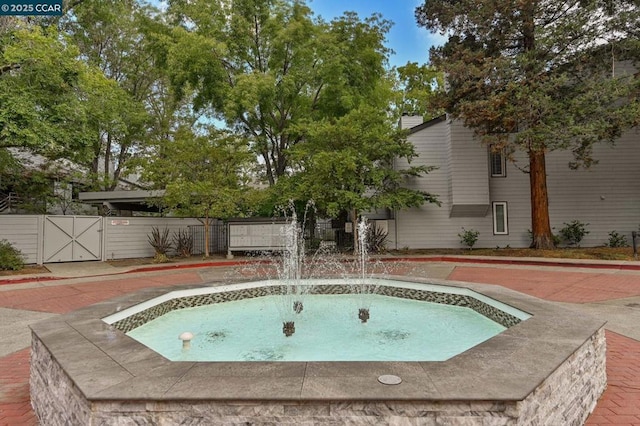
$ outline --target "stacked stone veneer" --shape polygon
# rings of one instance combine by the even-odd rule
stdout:
[[[193,425],[323,425],[476,425],[480,426],[517,425],[581,425],[593,409],[606,384],[604,330],[601,328],[562,363],[522,401],[455,401],[437,400],[409,401],[217,401],[206,400],[192,401],[170,401],[98,400],[88,401],[34,333],[31,360],[31,392],[32,404],[41,424],[50,426],[63,425],[174,425],[178,424]]]
[[[606,345],[604,328],[601,328],[557,369],[523,401],[519,405],[520,418],[517,425],[582,425],[595,407],[598,399],[606,387]]]
[[[92,412],[91,405],[61,366],[37,337],[32,333],[32,341],[30,367],[30,393],[31,403],[40,425],[91,425]]]
[[[113,326],[126,333],[171,311],[179,309],[202,306],[251,298],[282,294],[284,287],[280,286],[260,287],[209,293],[205,294],[175,298],[158,304],[114,323]],[[381,295],[470,308],[480,314],[508,328],[519,323],[520,319],[493,306],[468,295],[423,290],[410,288],[387,286],[372,286],[371,293]],[[311,294],[348,294],[354,291],[353,287],[341,284],[335,285],[321,285],[312,287]]]

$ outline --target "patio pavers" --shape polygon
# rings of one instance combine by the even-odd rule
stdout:
[[[496,284],[547,300],[554,301],[576,303],[584,303],[626,298],[640,295],[640,274],[633,272],[621,272],[617,271],[610,273],[598,271],[592,271],[578,272],[574,270],[563,270],[559,268],[547,268],[543,269],[504,267],[506,268],[458,266],[448,278],[454,280],[483,283]]]
[[[38,425],[35,416],[30,404],[29,385],[29,357],[30,349],[26,348],[7,356],[0,358],[0,425],[16,426]]]
[[[607,343],[607,364],[608,386],[604,394],[600,399],[596,408],[585,424],[589,426],[612,425],[640,425],[640,342],[612,332],[606,332]]]
[[[86,284],[56,285],[46,287],[30,288],[22,290],[14,290],[0,291],[0,307],[55,313],[64,313],[127,293],[144,288],[167,286],[178,284],[186,284],[201,283],[202,279],[195,271],[163,274],[146,278],[135,278],[124,276],[116,279],[106,278],[101,282],[93,282]]]
[[[612,273],[599,270],[589,271],[577,271],[573,269],[549,268],[486,266],[477,267],[466,264],[455,266],[448,279],[500,285],[547,300],[575,303],[595,302],[636,296],[640,296],[640,272]],[[92,279],[90,283],[56,284],[51,286],[0,291],[0,307],[43,312],[63,313],[145,287],[155,287],[171,285],[201,283],[206,273],[198,274],[197,270],[149,273],[144,276],[122,275]],[[586,424],[591,426],[604,425],[640,425],[640,342],[607,330],[606,335],[608,344],[607,363],[608,387]],[[29,400],[29,347],[0,358],[0,425],[37,425]]]

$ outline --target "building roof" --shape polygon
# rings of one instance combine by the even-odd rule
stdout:
[[[441,122],[444,122],[446,119],[446,115],[444,114],[440,116],[432,119],[416,126],[410,128],[409,130],[409,134],[412,134],[424,129],[432,126]]]
[[[150,200],[159,198],[164,195],[164,190],[122,190],[118,191],[79,192],[79,199],[82,203],[102,206],[104,205],[121,210],[153,212],[158,212],[159,208],[150,204]]]

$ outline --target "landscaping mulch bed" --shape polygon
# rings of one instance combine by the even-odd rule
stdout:
[[[523,248],[513,248],[477,249],[434,249],[412,250],[403,250],[393,251],[392,254],[403,255],[462,255],[485,256],[526,257],[538,258],[569,259],[615,260],[622,261],[634,260],[633,248],[629,247],[616,248],[604,247],[594,247],[592,248],[559,248],[551,250],[543,250]]]
[[[20,275],[37,274],[47,273],[51,272],[44,266],[32,265],[28,265],[23,268],[17,271],[11,270],[0,270],[0,276],[9,276]]]

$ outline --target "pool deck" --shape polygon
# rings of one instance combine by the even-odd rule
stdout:
[[[389,258],[400,263],[389,263],[392,274],[501,285],[510,289],[557,303],[562,306],[606,321],[608,387],[586,425],[640,425],[640,262],[546,261],[537,259],[450,257],[433,257]],[[100,262],[89,262],[47,265],[51,273],[28,276],[0,277],[0,425],[37,425],[29,400],[29,360],[30,334],[28,324],[55,317],[89,305],[145,288],[199,284],[237,274],[234,263],[221,258],[206,262],[178,263],[157,267],[119,268]]]

